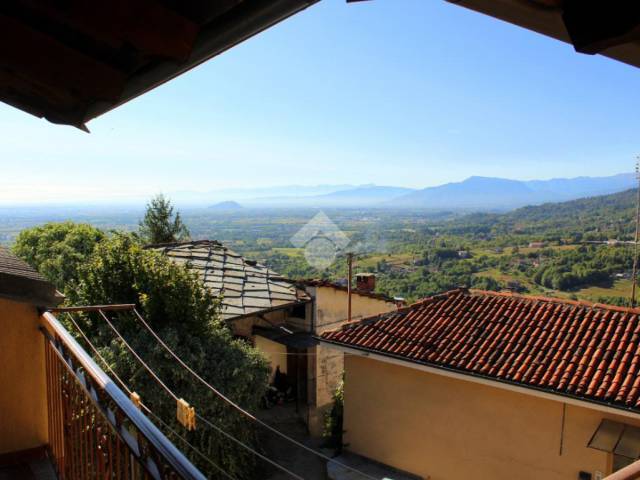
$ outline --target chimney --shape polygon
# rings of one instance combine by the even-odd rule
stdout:
[[[375,274],[371,273],[357,273],[356,276],[356,289],[360,291],[368,292],[372,292],[375,290],[376,282],[376,278]]]

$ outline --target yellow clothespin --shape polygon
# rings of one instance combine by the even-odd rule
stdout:
[[[188,404],[184,399],[179,399],[177,402],[177,419],[188,431],[192,431],[196,429],[195,414],[195,409]]]

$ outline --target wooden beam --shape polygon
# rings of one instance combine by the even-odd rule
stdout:
[[[640,4],[636,2],[609,2],[605,1],[593,2],[587,2],[583,0],[565,0],[563,7],[563,20],[576,50],[581,53],[592,54],[599,53],[609,48],[634,41],[640,39]]]

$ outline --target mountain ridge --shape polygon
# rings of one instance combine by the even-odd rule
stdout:
[[[580,198],[610,194],[633,188],[637,181],[632,173],[623,173],[617,175],[602,177],[592,177],[558,178],[547,180],[533,180],[523,181],[492,177],[472,176],[460,182],[453,182],[412,192],[387,202],[386,206],[392,207],[458,210],[493,211],[504,211],[531,205],[538,205],[550,202],[568,201]]]

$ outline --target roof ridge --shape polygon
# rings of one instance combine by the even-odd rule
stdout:
[[[164,242],[148,244],[143,246],[144,249],[165,248],[181,246],[188,245],[193,245],[212,244],[226,248],[228,248],[223,244],[219,241],[214,239],[201,239],[199,240],[192,240],[173,242]]]
[[[469,293],[487,296],[506,297],[511,298],[567,305],[578,306],[589,308],[614,311],[619,312],[636,314],[640,314],[640,307],[627,307],[583,300],[575,300],[558,297],[552,297],[541,295],[525,295],[509,291],[492,291],[476,289],[471,289]]]
[[[478,289],[469,289],[465,287],[458,288],[449,290],[434,294],[420,299],[411,304],[400,307],[395,310],[357,319],[343,324],[326,332],[334,332],[342,329],[351,328],[358,324],[363,324],[367,322],[375,322],[394,314],[403,314],[421,306],[459,294],[468,295],[478,295],[511,298],[566,305],[579,306],[588,308],[606,310],[624,313],[636,314],[640,315],[640,307],[633,308],[586,301],[587,300],[575,300],[537,295],[523,295],[515,292],[507,291],[494,291]]]
[[[468,294],[469,290],[464,287],[460,287],[458,288],[443,292],[422,298],[411,304],[399,307],[395,310],[384,312],[374,315],[346,322],[336,327],[335,329],[327,330],[326,333],[335,332],[342,329],[351,328],[359,324],[372,323],[388,317],[392,315],[400,314],[403,315],[415,308],[445,298],[450,295],[459,293]]]

